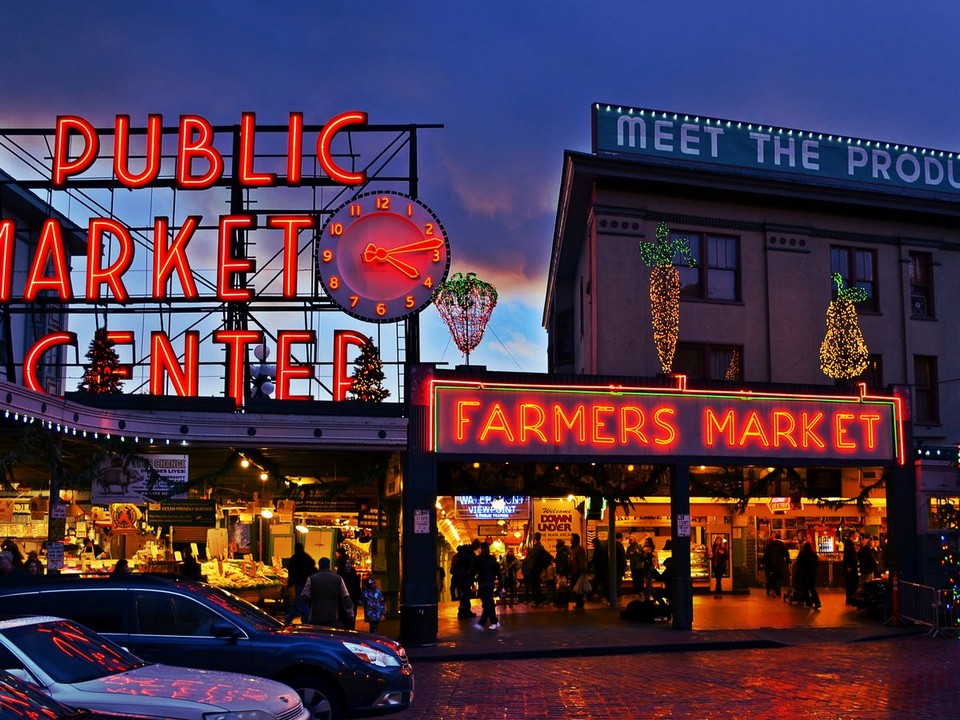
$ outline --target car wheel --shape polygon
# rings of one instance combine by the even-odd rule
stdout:
[[[339,696],[336,690],[327,682],[321,679],[301,676],[283,680],[286,684],[294,688],[311,715],[312,720],[341,720],[343,713]]]

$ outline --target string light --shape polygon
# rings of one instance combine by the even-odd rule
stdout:
[[[678,254],[685,259],[690,266],[696,266],[696,261],[685,238],[681,237],[670,238],[670,231],[665,223],[659,222],[656,228],[657,239],[654,243],[640,242],[639,251],[642,259],[651,269],[649,292],[651,307],[654,340],[663,373],[670,374],[679,334],[680,290],[680,281],[679,272],[674,264],[674,259]]]
[[[868,350],[858,323],[858,318],[854,303],[867,299],[867,292],[863,288],[853,287],[845,288],[842,276],[835,272],[832,277],[837,286],[837,296],[828,306],[826,317],[827,331],[820,348],[820,366],[823,373],[832,379],[847,380],[855,378],[862,374],[869,362]]]
[[[498,293],[494,286],[477,278],[475,273],[455,273],[450,279],[438,285],[433,302],[458,348],[465,356],[469,364],[469,353],[476,348],[481,341],[490,317],[498,301]]]

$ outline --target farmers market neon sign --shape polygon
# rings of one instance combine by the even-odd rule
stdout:
[[[679,389],[605,386],[529,385],[434,380],[431,385],[431,450],[440,453],[481,455],[528,454],[572,455],[599,452],[609,456],[698,456],[776,459],[866,460],[903,463],[902,411],[899,397],[867,396],[864,385],[857,396],[799,395],[687,390],[683,384]]]

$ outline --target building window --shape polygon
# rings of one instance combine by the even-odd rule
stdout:
[[[932,269],[932,258],[929,253],[915,252],[909,252],[911,317],[916,318],[935,318]]]
[[[868,357],[868,363],[866,368],[861,374],[858,379],[866,383],[868,388],[872,390],[877,390],[883,388],[882,356],[871,354]]]
[[[937,358],[932,356],[915,355],[914,360],[914,388],[913,419],[914,423],[924,425],[940,424],[938,389]]]
[[[672,233],[671,237],[686,239],[696,263],[692,268],[680,254],[673,260],[679,271],[681,282],[681,298],[718,301],[736,301],[740,298],[738,237],[692,233]]]
[[[684,374],[693,379],[737,381],[743,381],[742,357],[743,355],[742,346],[718,345],[687,343],[678,343],[673,366],[675,372]]]
[[[848,247],[831,247],[831,273],[839,273],[843,279],[846,287],[860,287],[867,292],[867,299],[856,306],[861,309],[876,312],[880,311],[877,284],[876,257],[875,251]],[[832,287],[834,300],[836,297],[836,285]]]

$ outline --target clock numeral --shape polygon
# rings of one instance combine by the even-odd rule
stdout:
[[[412,217],[413,213],[413,205],[412,203],[408,203],[407,209],[407,213],[408,217]]]
[[[386,315],[386,303],[381,302],[376,305],[376,311],[377,315],[382,316]]]
[[[427,276],[423,283],[423,286],[430,288],[434,287],[433,286],[433,281],[431,276]]]
[[[435,249],[433,252],[433,262],[439,262],[441,258],[441,254],[439,249]]]
[[[332,236],[338,237],[343,235],[344,229],[343,224],[339,222],[331,223],[330,230]]]
[[[351,295],[350,298],[350,307],[354,309],[357,305],[359,301],[359,296],[355,295]]]
[[[379,210],[389,210],[390,208],[391,198],[388,196],[378,196],[376,200],[376,208]]]
[[[339,289],[340,285],[340,281],[338,276],[331,276],[329,280],[329,286],[331,290],[335,290]]]
[[[409,309],[413,308],[415,305],[414,297],[412,295],[408,295],[405,299],[405,308]]]
[[[425,223],[425,235],[429,237],[434,236],[434,223]]]
[[[350,217],[360,217],[362,212],[362,207],[359,203],[355,203],[350,205]]]
[[[325,249],[322,253],[322,258],[323,262],[328,263],[333,260],[333,251],[329,249]]]

